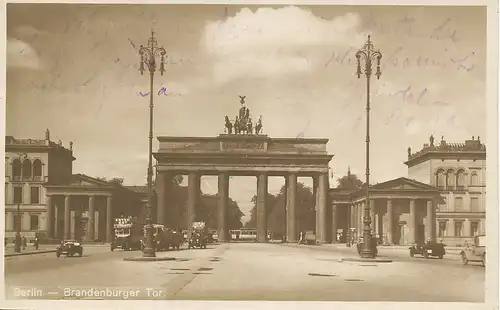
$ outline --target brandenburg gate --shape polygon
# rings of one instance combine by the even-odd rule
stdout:
[[[218,175],[218,192],[217,229],[220,242],[229,242],[229,236],[226,222],[229,193],[229,176],[255,176],[257,185],[257,242],[267,242],[267,221],[266,200],[268,192],[268,176],[281,176],[285,178],[286,216],[286,233],[288,242],[297,242],[298,238],[296,209],[297,203],[297,177],[312,177],[316,196],[316,239],[321,243],[326,243],[332,237],[328,235],[328,228],[331,223],[327,223],[328,193],[328,169],[330,160],[334,156],[327,153],[326,146],[328,139],[288,138],[271,138],[262,133],[262,117],[256,124],[252,123],[250,111],[245,105],[244,97],[240,96],[242,106],[237,117],[232,122],[227,115],[225,121],[226,133],[213,137],[176,137],[158,136],[159,150],[153,155],[157,161],[156,189],[157,193],[157,221],[161,224],[166,224],[169,202],[169,187],[172,183],[171,179],[177,175],[188,175],[188,195],[187,208],[188,228],[195,219],[195,207],[199,199],[200,191],[200,178],[204,175]]]

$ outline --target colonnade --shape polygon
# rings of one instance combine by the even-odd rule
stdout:
[[[398,199],[383,198],[383,199],[370,199],[370,212],[372,235],[381,237],[383,242],[389,244],[394,244],[422,242],[428,239],[436,242],[436,205],[433,199],[398,198]],[[362,237],[363,229],[364,225],[363,220],[365,201],[357,201],[348,206],[350,217],[349,228],[355,232],[358,237]],[[338,206],[334,204],[333,209],[335,210]]]
[[[88,220],[85,237],[86,241],[94,241],[96,236],[95,231],[99,223],[96,223],[96,213],[98,213],[101,221],[105,218],[105,232],[104,236],[106,241],[108,242],[112,241],[113,237],[112,233],[113,229],[112,214],[112,196],[108,195],[70,195],[72,194],[58,195],[51,194],[46,196],[47,213],[46,230],[49,238],[56,238],[62,233],[58,230],[62,229],[58,223],[62,219],[63,223],[62,232],[63,239],[70,239],[75,236],[76,225],[75,223],[72,232],[72,224],[71,215],[73,210],[75,217],[81,218],[82,214],[86,211]],[[96,201],[99,196],[106,196],[106,208],[98,208]],[[88,197],[87,207],[85,209],[84,204],[80,205],[76,205],[72,200],[77,197],[80,201],[84,197]],[[59,206],[53,202],[61,196],[65,197],[62,211]],[[95,212],[99,210],[105,212]]]
[[[314,186],[314,192],[316,196],[316,240],[321,243],[326,243],[331,241],[334,234],[328,235],[330,224],[336,221],[326,221],[329,213],[327,209],[328,201],[328,176],[325,172],[312,175]],[[297,180],[299,175],[294,172],[284,173],[285,181],[286,213],[286,235],[288,242],[297,242],[299,233],[297,225]],[[267,225],[267,208],[268,180],[269,174],[266,172],[255,173],[257,185],[257,206],[256,210],[257,214],[256,218],[257,224],[257,242],[268,242]],[[217,224],[218,238],[220,242],[228,242],[230,237],[227,225],[227,213],[229,194],[229,184],[230,172],[220,172],[218,175],[218,199]],[[169,186],[173,183],[169,180],[174,175],[167,172],[160,172],[157,178],[157,193],[158,197],[157,214],[157,221],[161,224],[166,224],[166,210],[168,203],[168,198]],[[200,181],[202,174],[195,172],[189,172],[188,177],[187,224],[190,228],[195,218],[195,207],[198,201],[200,192]],[[191,232],[188,229],[188,238]]]

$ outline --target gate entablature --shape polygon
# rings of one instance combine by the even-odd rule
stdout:
[[[184,173],[195,171],[209,175],[216,174],[223,171],[231,172],[237,175],[252,175],[256,172],[265,172],[271,175],[285,175],[289,172],[293,172],[308,176],[319,173],[328,173],[328,165],[333,155],[328,154],[326,150],[327,139],[281,138],[274,139],[264,135],[257,136],[243,135],[220,135],[216,137],[158,137],[160,145],[158,152],[153,154],[157,162],[157,170]]]

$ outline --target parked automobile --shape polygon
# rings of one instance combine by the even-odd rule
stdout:
[[[372,237],[371,242],[371,248],[374,253],[375,256],[379,255],[378,254],[377,245],[378,241],[376,237]],[[360,256],[364,246],[364,240],[362,239],[360,239],[357,244],[357,251]]]
[[[474,245],[469,245],[463,250],[461,252],[462,264],[466,265],[470,262],[481,262],[483,266],[486,266],[486,236],[484,235],[474,237]]]
[[[438,257],[441,260],[446,253],[444,246],[444,244],[440,243],[432,242],[428,242],[424,244],[416,244],[410,247],[409,248],[410,256],[414,258],[414,255],[421,255],[426,259],[430,256]]]
[[[83,253],[83,248],[81,244],[75,240],[65,240],[61,242],[61,244],[57,247],[56,252],[56,256],[59,257],[62,255],[66,255],[67,257],[71,257],[75,255],[76,254],[81,257]]]

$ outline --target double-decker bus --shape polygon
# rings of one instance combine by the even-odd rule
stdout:
[[[229,231],[231,238],[232,241],[256,241],[257,239],[257,234],[256,229],[250,228],[241,228],[243,229],[231,230]]]

